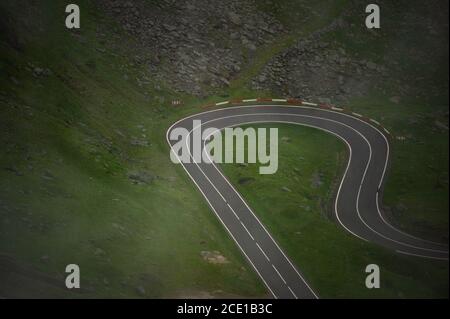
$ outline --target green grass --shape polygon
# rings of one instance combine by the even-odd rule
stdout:
[[[246,167],[234,164],[222,164],[225,173],[243,196],[269,231],[298,266],[321,297],[336,298],[447,298],[448,267],[446,262],[433,261],[402,256],[373,244],[364,242],[346,232],[330,218],[332,198],[338,182],[342,175],[347,158],[346,148],[337,138],[315,129],[290,125],[272,125],[267,124],[255,127],[277,127],[279,131],[279,169],[275,175],[259,175],[259,164],[250,164]],[[381,288],[370,290],[365,287],[365,266],[372,263],[379,265],[381,270]],[[321,175],[322,185],[314,185],[312,181],[317,174]],[[241,183],[245,180],[251,182]]]

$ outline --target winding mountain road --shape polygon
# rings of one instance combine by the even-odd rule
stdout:
[[[348,147],[349,159],[337,192],[334,205],[334,215],[336,222],[348,232],[362,240],[369,241],[403,254],[427,258],[448,260],[448,249],[446,245],[420,239],[398,230],[387,221],[381,209],[381,193],[389,161],[390,151],[388,137],[385,131],[354,113],[348,114],[337,108],[319,108],[311,103],[302,103],[287,106],[274,103],[232,106],[208,111],[184,118],[172,125],[167,132],[167,141],[171,147],[177,142],[169,139],[171,131],[178,127],[186,128],[192,133],[194,120],[201,120],[201,129],[214,128],[220,129],[253,123],[287,123],[313,127],[329,133],[341,139]],[[309,284],[302,273],[293,263],[260,221],[245,201],[214,163],[192,163],[182,163],[184,168],[237,245],[275,298],[318,298],[317,294]],[[192,137],[187,142],[192,148]],[[221,106],[226,103],[216,103]]]

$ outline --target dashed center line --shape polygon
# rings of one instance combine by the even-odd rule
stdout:
[[[240,218],[239,217],[229,203],[227,203],[228,206],[238,220],[240,221]]]
[[[224,196],[212,182],[211,180],[198,164],[196,164],[201,173],[203,174],[206,179],[213,187],[213,188],[227,205],[233,213],[237,219],[261,252],[268,261],[269,263],[263,266],[271,267],[268,265],[271,265],[273,269],[277,274],[278,276],[283,282],[285,286],[295,298],[299,298],[297,296],[291,288],[273,263],[272,263],[267,255],[260,245],[255,239],[243,222],[241,221],[239,217],[235,211],[227,201]],[[266,279],[262,277],[260,272],[252,260],[248,257],[246,253],[242,248],[240,244],[236,239],[234,235],[230,231],[227,226],[222,220],[220,216],[208,199],[205,193],[203,192],[201,187],[197,184],[195,180],[189,172],[189,170],[183,165],[184,168],[205,197],[208,202],[216,214],[219,219],[224,225],[230,234],[233,239],[252,265],[255,269],[258,274],[262,279],[275,298],[277,298],[277,295],[275,295],[271,288],[267,283]],[[314,297],[318,298],[318,297],[300,274],[292,263],[287,257],[265,228],[258,219],[239,194],[233,187],[225,178],[221,172],[219,172],[224,178],[240,198],[242,202],[247,208],[250,213],[252,213],[257,222],[258,222],[265,231],[275,245],[281,252],[286,260],[302,281],[307,287]],[[248,102],[266,102],[270,101],[275,102],[286,102],[292,105],[292,101],[285,99],[261,99],[257,98],[259,99],[233,100],[216,103],[214,104],[218,106],[221,105],[233,105],[237,103]],[[380,122],[373,119],[363,117],[361,114],[354,112],[344,113],[343,112],[343,116],[351,117],[364,119],[364,121],[360,120],[358,121],[365,122],[370,122],[379,126],[383,129],[386,134],[390,135],[390,131],[381,126]],[[322,108],[330,109],[334,111],[344,112],[344,109],[336,107],[330,105],[311,103],[306,102],[298,100],[300,105],[298,105],[299,107],[306,106],[318,106]],[[286,271],[285,265],[280,261],[279,263],[277,260],[277,264],[283,272]],[[368,125],[374,128],[383,136],[387,144],[388,142],[384,134],[380,131],[373,125]],[[291,282],[292,279],[289,272],[284,274],[285,276],[288,275],[286,278]],[[302,291],[303,287],[296,286],[293,287],[298,291]],[[254,232],[258,232],[258,240],[259,238],[259,228],[255,228],[251,230]],[[242,115],[234,115],[235,117],[242,116],[247,116],[255,114],[244,114]],[[415,255],[410,253],[397,250],[397,252]],[[247,214],[247,211],[243,210],[239,212],[242,214]],[[360,184],[360,189],[362,185],[364,180],[364,176]],[[220,110],[211,111],[209,112],[214,112],[224,110],[226,109],[218,109]],[[303,115],[306,117],[314,118],[314,116]],[[380,194],[380,189],[378,187],[377,194]],[[353,127],[340,123],[343,125],[347,126],[351,129]],[[267,114],[257,112],[258,115],[262,114],[267,115]],[[250,107],[255,107],[260,105],[247,106]],[[253,225],[250,223],[253,221],[248,221],[249,225]],[[246,106],[241,106],[237,108],[243,108]],[[371,148],[370,143],[368,142],[370,150]],[[353,129],[355,131],[362,136],[359,132]],[[387,160],[386,159],[385,169],[387,164]],[[168,135],[166,133],[166,138],[168,139]],[[283,115],[286,113],[279,113]],[[329,119],[330,122],[334,120]],[[384,171],[383,173],[382,179],[384,176]],[[302,114],[297,116],[303,116]],[[225,117],[218,119],[224,119]],[[263,241],[262,244],[266,244]],[[256,123],[257,121],[251,122]],[[209,113],[208,111],[204,113]],[[168,132],[171,130],[169,128]],[[428,257],[427,255],[423,257]],[[213,120],[208,121],[212,122]],[[170,144],[169,140],[168,140],[169,144]],[[343,225],[347,230],[347,228]],[[232,117],[234,116],[227,116]],[[388,158],[388,156],[385,157]],[[366,169],[367,172],[367,166]],[[359,200],[359,194],[358,197]],[[358,209],[358,203],[357,206]]]
[[[257,248],[258,247],[267,260],[270,262],[270,259],[269,258],[264,251],[256,241]]]
[[[289,285],[287,285],[287,286],[290,291],[294,296],[297,300],[298,299],[297,295],[296,295],[292,289],[291,289]]]
[[[282,280],[284,283],[285,284],[287,285],[287,283],[280,273],[276,267],[272,264],[272,266],[273,268]]]
[[[252,239],[253,241],[254,239],[254,238],[247,228],[242,221],[240,221],[242,225]]]

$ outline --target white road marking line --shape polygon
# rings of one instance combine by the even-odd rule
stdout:
[[[379,189],[382,185],[386,174],[389,158],[390,152],[390,148],[389,143],[386,137],[377,127],[370,125],[366,122],[358,118],[352,117],[349,114],[341,113],[343,116],[350,117],[359,121],[362,123],[367,125],[379,133],[379,135],[384,138],[387,149],[387,153],[384,167],[382,177],[379,183]],[[425,242],[446,247],[446,245],[441,243],[434,242],[429,240],[423,239],[404,232],[398,229],[385,220],[381,211],[379,207],[379,200],[378,195],[376,198],[378,215],[386,225],[397,232],[414,239]],[[287,105],[286,108],[307,108],[307,106],[299,105]],[[392,134],[385,128],[382,129],[389,135]],[[250,105],[248,106],[242,106],[242,108],[250,108],[255,106]],[[203,112],[206,113],[213,112],[218,110],[211,110],[213,111]],[[302,103],[306,105],[311,103],[305,102],[306,103]],[[324,112],[328,112],[327,110],[323,110]],[[327,131],[332,134],[334,133]],[[276,106],[275,104],[271,106]],[[182,121],[182,119],[178,121]],[[346,142],[345,140],[342,141]]]
[[[428,240],[417,237],[402,231],[398,229],[394,226],[387,222],[383,216],[379,207],[379,200],[378,196],[379,192],[377,190],[377,198],[376,196],[377,208],[378,214],[382,221],[389,227],[399,233],[411,238],[421,241],[445,247],[447,246],[444,244]],[[379,183],[379,188],[381,188],[386,173],[389,157],[390,152],[390,148],[389,143],[384,134],[382,134],[380,130],[376,127],[370,126],[372,128],[376,131],[382,136],[385,141],[387,149],[387,154],[383,171],[382,177]],[[373,119],[369,119],[374,123],[381,126],[381,123]],[[392,134],[385,128],[382,129],[389,135]],[[356,119],[363,123],[367,124],[366,122],[359,119]],[[305,102],[304,105],[313,104]],[[350,115],[342,114],[348,117]],[[294,105],[290,107],[295,107]],[[340,108],[335,108],[338,109]]]
[[[382,186],[386,173],[390,155],[390,146],[388,141],[386,137],[377,127],[370,125],[366,122],[359,119],[355,119],[375,130],[384,140],[386,145],[387,151],[383,172],[382,176],[380,180],[377,192],[376,199],[377,212],[383,223],[395,231],[401,234],[414,239],[421,241],[426,242],[437,245],[443,246],[445,247],[446,245],[428,240],[423,239],[404,232],[398,229],[386,221],[381,212],[379,205],[379,190]],[[380,126],[382,124],[377,121],[372,119],[370,120]],[[390,133],[387,129],[383,128],[386,132],[390,135]],[[344,114],[343,115],[348,117],[350,115]]]
[[[299,116],[320,119],[336,123],[344,126],[355,132],[364,139],[364,141],[369,145],[370,155],[358,192],[356,207],[358,217],[367,228],[381,237],[404,246],[435,252],[441,252],[443,251],[416,246],[395,240],[378,232],[372,228],[363,220],[359,210],[359,200],[361,188],[364,182],[366,173],[370,164],[372,149],[370,143],[364,135],[359,132],[359,131],[348,125],[337,121],[314,116],[283,113],[254,113],[260,115],[284,115]],[[341,138],[348,146],[350,151],[350,159],[339,189],[337,197],[338,198],[340,193],[341,187],[347,173],[351,160],[352,149],[346,140],[340,136],[328,130],[316,126],[310,126],[321,130],[322,130]],[[269,236],[271,237],[270,233],[266,230],[264,225],[256,217],[253,212],[237,191],[220,171],[216,167],[215,163],[211,163],[237,194],[255,217],[255,218],[266,231]],[[356,234],[347,228],[341,221],[337,213],[336,216],[341,225],[349,232],[355,236],[367,242],[368,240]],[[211,120],[204,124],[222,119],[234,117],[248,116],[248,113],[243,115],[238,115],[222,117]],[[368,125],[368,123],[354,117],[348,116],[350,117]],[[266,122],[268,121],[254,121],[246,122],[247,124],[251,123]],[[284,253],[273,238],[272,239],[284,255]],[[289,123],[289,121],[270,121],[273,122],[278,122]],[[310,125],[295,123],[297,122],[291,122],[294,124],[308,126]],[[335,204],[337,210],[337,201],[336,199]],[[285,256],[287,260],[291,261]],[[295,268],[291,263],[292,267]]]
[[[287,102],[287,100],[285,99],[272,99],[273,102]]]
[[[286,281],[275,266],[272,264],[272,266],[273,268],[282,280],[284,283],[285,284],[287,285],[287,282]]]
[[[217,167],[213,161],[211,161],[213,165],[219,173],[225,180],[243,202],[255,218],[266,232],[288,261],[300,277],[306,282],[294,266],[287,256],[283,252],[278,244],[273,238],[262,223],[259,220],[249,206],[242,197],[228,180]],[[352,155],[352,150],[350,144],[341,136],[331,131],[315,126],[304,124],[300,124],[296,122],[284,121],[271,121],[276,122],[291,124],[301,125],[315,128],[336,136],[342,140],[347,146],[350,152],[349,161],[345,172],[338,191],[337,198],[339,197],[340,191],[344,180],[348,170],[350,166]],[[362,240],[367,242],[368,240],[358,235],[345,226],[339,217],[337,210],[337,205],[338,201],[336,199],[335,204],[335,214],[338,221],[343,228],[356,237]],[[239,115],[223,117],[213,120],[211,120],[203,124],[220,119],[232,117],[247,116],[248,114],[243,115]],[[288,113],[256,113],[259,115],[269,115],[276,114],[281,115],[285,115]],[[248,124],[253,123],[258,123],[262,122],[265,123],[268,121],[251,121],[246,123]],[[303,115],[291,114],[297,116],[301,116],[313,118],[320,118],[318,117]],[[338,122],[333,120],[327,120],[338,123],[347,126],[347,125]]]
[[[228,206],[238,220],[240,221],[240,218],[239,217],[231,206],[231,205],[227,203]]]
[[[224,105],[229,103],[229,101],[222,101],[224,102],[219,102],[214,105],[219,106]]]
[[[389,227],[399,233],[411,238],[421,241],[426,242],[444,247],[448,247],[444,244],[432,241],[423,239],[412,235],[402,231],[398,229],[387,221],[386,221],[381,212],[379,205],[379,197],[377,194],[376,198],[376,202],[378,214],[382,221]],[[375,130],[384,140],[386,145],[387,151],[383,172],[382,176],[379,183],[379,189],[381,188],[385,177],[389,160],[390,154],[390,146],[388,141],[386,137],[378,128],[374,126],[368,125],[368,123],[357,118],[355,119],[367,125]],[[382,129],[389,135],[392,134],[385,128]],[[350,117],[350,115],[342,114],[347,117]]]
[[[253,241],[254,239],[254,238],[247,228],[241,220],[240,223],[241,223],[243,227],[252,239]]]
[[[255,102],[258,100],[256,99],[244,99],[243,102]]]
[[[344,109],[337,107],[332,106],[332,108],[330,109],[337,111],[343,111]]]
[[[449,258],[447,258],[441,257],[443,258],[437,257],[427,256],[423,255],[410,253],[398,250],[395,251],[398,252],[398,253],[407,255],[419,257],[431,259],[442,260],[449,260]]]
[[[382,186],[383,182],[387,170],[389,155],[390,157],[390,148],[389,143],[385,135],[376,127],[372,126],[377,132],[384,140],[387,148],[387,152],[386,159],[381,180],[380,181],[378,187],[376,199],[376,203],[378,214],[381,219],[385,225],[386,225],[397,232],[411,238],[421,241],[426,242],[444,247],[448,247],[447,245],[429,240],[423,239],[407,233],[399,229],[392,225],[387,221],[384,218],[380,208],[379,201],[380,190]]]
[[[257,248],[258,247],[268,261],[271,262],[270,259],[264,251],[256,241]]]
[[[346,126],[355,132],[362,137],[369,147],[369,157],[363,176],[361,183],[359,187],[358,192],[356,204],[357,213],[359,218],[367,228],[378,235],[383,238],[399,244],[405,246],[418,249],[436,252],[442,252],[439,250],[431,249],[412,245],[405,242],[398,241],[381,233],[370,227],[362,217],[360,213],[359,206],[360,194],[362,189],[362,185],[364,184],[367,172],[371,162],[372,158],[372,147],[368,139],[361,133],[355,129],[341,122],[342,125]],[[363,123],[367,122],[362,121]]]
[[[298,299],[297,295],[296,295],[289,285],[287,285],[287,286],[290,291],[294,296],[297,300]]]
[[[199,185],[190,173],[182,162],[178,155],[177,156],[183,168],[192,180],[199,190],[215,214],[227,231],[228,233],[244,255],[256,272],[275,299],[278,299],[278,297],[273,291],[256,266],[249,257],[226,225],[223,221],[210,201]],[[169,133],[172,127],[180,121],[178,121],[172,125],[166,133],[166,139],[170,147],[172,146],[169,139]]]
[[[317,300],[319,298],[318,296],[301,275],[294,265],[271,235],[267,230],[265,226],[259,220],[246,202],[233,186],[217,167],[212,160],[212,164],[229,185],[235,192],[261,226],[265,231],[272,241],[282,254],[303,282],[314,296]],[[342,137],[335,133],[325,129],[317,127],[314,128],[325,131],[340,138],[343,142],[347,144],[351,153],[351,148],[347,141]],[[336,213],[336,216],[343,228],[355,236],[367,242],[367,240],[361,237],[354,233],[345,226],[340,220],[339,216]],[[295,122],[283,121],[277,121],[283,123],[288,123],[312,127],[314,127],[306,124],[300,124]],[[248,122],[251,123],[258,123],[258,121]],[[347,171],[350,164],[349,160],[347,167]],[[342,185],[344,179],[341,179],[341,187]],[[209,113],[214,111],[203,112],[205,113]],[[206,124],[214,120],[212,120],[205,123]],[[244,108],[244,106],[236,108]],[[246,106],[249,107],[255,107],[253,106]],[[290,106],[293,107],[299,107],[297,106]],[[270,112],[266,114],[271,114]],[[228,117],[233,117],[232,115]],[[226,116],[222,118],[227,118]],[[266,122],[265,120],[261,122]],[[336,203],[337,206],[337,200]]]
[[[231,236],[238,245],[241,250],[247,258],[270,291],[275,298],[277,298],[277,297],[273,292],[259,272],[255,265],[253,263],[248,257],[245,252],[239,244],[224,223],[225,227],[230,234]],[[187,117],[179,120],[171,126],[168,130],[166,134],[166,138],[169,145],[171,146],[168,136],[168,135],[170,131],[174,126],[182,121],[187,119],[191,117],[206,113],[214,112],[217,111],[221,111],[219,110],[213,110],[205,112],[204,112]],[[217,214],[217,213],[214,208],[209,201],[207,197],[200,188],[199,186],[187,170],[185,166],[186,165],[182,165],[185,170],[194,182],[208,202],[222,223],[223,225],[223,222]],[[381,136],[385,139],[387,146],[388,150],[388,154],[389,154],[389,144],[386,138],[376,127],[370,126],[374,129],[379,132]],[[386,158],[385,164],[385,168],[383,172],[383,175],[380,181],[381,186],[385,175],[386,168],[389,156],[387,155]],[[237,194],[248,208],[253,213],[246,203],[242,198],[239,193],[236,192]],[[401,232],[388,223],[383,219],[383,220],[386,224],[399,232]],[[309,105],[316,106],[317,104],[305,102],[302,104],[307,105]],[[416,255],[423,257],[433,258],[435,257],[424,256],[420,255]],[[225,179],[235,191],[236,191],[229,182],[226,178]],[[276,241],[275,243],[284,255],[284,253],[277,244]],[[299,275],[303,280],[306,285],[307,285],[306,281],[302,278],[299,273]],[[443,259],[447,260],[448,258],[434,258],[437,259]],[[389,135],[390,133],[387,129],[384,129]],[[397,252],[409,254],[411,253],[401,252],[403,251],[399,251]],[[252,105],[250,106],[245,106],[248,107],[254,107],[257,105]],[[288,107],[300,107],[298,106],[285,106]],[[378,195],[377,197],[377,208],[378,206]],[[317,297],[318,296],[314,294],[310,287],[311,292]],[[381,217],[382,218],[381,212],[378,210]],[[411,237],[416,238],[416,237],[409,235]],[[348,116],[350,116],[346,114],[342,115]],[[244,108],[243,106],[241,107],[237,107],[240,108]],[[422,247],[418,247],[418,248],[423,249]],[[422,239],[418,238],[416,239],[422,240]],[[224,104],[228,103],[229,102],[225,102]],[[266,228],[262,225],[264,229]],[[269,233],[268,235],[271,237]],[[435,244],[439,244],[441,243],[437,243]],[[287,260],[290,262],[288,258]],[[337,134],[333,134],[336,135],[337,137]],[[251,100],[254,101],[254,99]],[[220,170],[219,173],[221,173]],[[300,123],[295,123],[298,124]],[[435,242],[430,242],[433,243]],[[410,254],[413,255],[415,254]],[[295,267],[294,268],[296,271]]]
[[[301,105],[302,103],[302,105],[311,106],[318,106],[318,104],[314,103],[313,103],[302,101]]]
[[[217,188],[211,181],[207,175],[200,169],[201,172],[206,178],[213,187],[217,192],[219,194],[223,201],[227,203],[226,199],[225,198],[220,192]],[[195,162],[195,160],[190,152],[190,145],[189,147],[190,141],[190,133],[187,137],[186,141],[186,145],[189,151],[190,157],[191,160],[192,158],[192,163],[193,163],[198,167],[199,167],[198,163]],[[196,128],[202,126],[200,125],[198,126],[193,128],[192,130],[195,130]],[[203,151],[205,151],[204,149]]]
[[[352,114],[358,117],[362,117],[364,116],[360,114],[355,112],[352,112]]]

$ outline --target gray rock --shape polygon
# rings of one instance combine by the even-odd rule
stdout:
[[[146,291],[144,287],[142,286],[137,286],[136,289],[137,293],[142,296],[145,296],[146,295]]]
[[[233,12],[230,12],[228,15],[231,21],[232,22],[237,25],[240,26],[242,23],[241,19],[239,15]]]
[[[106,255],[105,251],[100,248],[95,248],[94,251],[94,255],[97,256],[104,256]]]
[[[438,120],[437,120],[433,123],[435,123],[436,127],[444,131],[448,131],[449,129],[449,127],[443,123]]]
[[[255,179],[252,177],[243,177],[239,179],[238,182],[241,185],[245,185],[250,183],[254,181]]]
[[[145,171],[141,171],[137,172],[134,172],[129,174],[128,177],[134,184],[150,184],[154,181],[156,177],[149,173]]]
[[[317,172],[315,172],[312,177],[311,180],[311,185],[313,188],[317,188],[321,186],[323,183],[321,179],[321,174],[320,174]]]
[[[331,99],[327,98],[319,98],[317,99],[319,103],[330,104],[331,104]]]
[[[377,70],[378,67],[377,64],[376,64],[372,62],[367,62],[366,65],[367,68],[371,70]]]
[[[149,142],[146,140],[141,139],[133,138],[130,142],[131,145],[141,147],[146,147],[150,146]]]
[[[401,100],[401,97],[399,96],[394,96],[392,97],[388,100],[396,104],[399,104]]]
[[[54,175],[49,171],[47,170],[46,169],[42,175],[42,178],[48,180],[53,180],[55,179]]]

